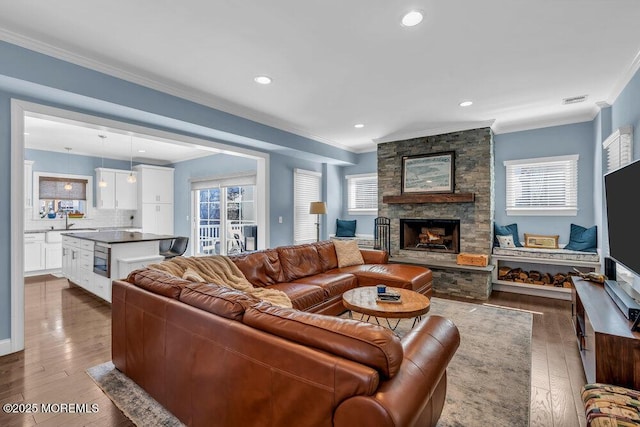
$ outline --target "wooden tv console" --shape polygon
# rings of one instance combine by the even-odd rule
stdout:
[[[640,390],[640,353],[640,333],[630,331],[632,322],[627,319],[604,289],[603,285],[587,281],[575,276],[571,278],[574,285],[572,292],[573,302],[572,312],[574,326],[585,375],[588,383],[598,382],[612,384]]]

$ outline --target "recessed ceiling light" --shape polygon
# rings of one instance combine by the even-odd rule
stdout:
[[[403,16],[401,21],[403,26],[410,27],[418,25],[423,20],[423,16],[422,12],[416,10],[412,10]]]
[[[262,75],[260,76],[256,76],[254,79],[255,82],[263,85],[267,85],[271,83],[272,81],[272,79],[271,78],[267,76]]]
[[[139,149],[138,152],[139,153],[144,153],[147,151],[143,149]]]
[[[364,126],[364,124],[360,123],[356,124],[355,123],[354,127],[360,129],[358,128],[363,128]]]
[[[463,107],[467,107],[472,105],[474,103],[471,101],[464,101],[459,103],[459,106]]]
[[[30,133],[28,132],[24,132],[24,135],[30,135]]]

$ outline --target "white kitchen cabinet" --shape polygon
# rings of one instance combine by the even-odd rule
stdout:
[[[24,271],[29,272],[41,270],[45,269],[45,233],[26,233],[24,236]]]
[[[141,197],[140,200],[141,203],[173,203],[174,199],[173,195],[174,189],[174,169],[171,168],[147,165],[138,165],[133,168],[138,172],[138,191]]]
[[[24,187],[25,203],[25,207],[29,208],[33,207],[33,165],[34,161],[26,160],[24,162]]]
[[[124,209],[133,210],[137,209],[137,184],[126,181],[131,171],[123,170],[100,168],[96,168],[96,182],[103,181],[107,183],[106,187],[97,186],[96,207],[100,209]],[[134,176],[138,173],[133,172]]]
[[[163,234],[173,234],[174,224],[174,206],[173,201],[174,185],[173,181],[174,171],[172,168],[161,167],[146,165],[138,165],[133,168],[138,172],[138,214],[136,220],[136,225],[140,227],[144,233]]]
[[[65,277],[75,284],[83,288],[92,293],[96,293],[94,288],[93,255],[93,250],[94,242],[88,240],[75,238],[67,236],[63,236],[62,241],[62,272]]]
[[[44,243],[45,261],[45,270],[60,269],[62,266],[62,247],[61,243]]]
[[[168,235],[173,234],[173,204],[159,203],[144,203],[138,213],[141,220],[141,226],[144,233],[160,234],[164,234]]]
[[[128,181],[128,177],[132,172],[135,177],[137,172],[123,171],[122,170],[115,173],[115,186],[116,190],[115,195],[115,209],[137,210],[137,183],[132,183]]]

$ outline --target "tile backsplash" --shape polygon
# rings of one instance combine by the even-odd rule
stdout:
[[[137,215],[137,210],[101,209],[96,209],[92,209],[90,218],[69,218],[68,222],[74,224],[72,228],[96,228],[119,227],[133,227],[134,221],[131,217]],[[50,219],[46,218],[42,219],[33,219],[33,208],[25,208],[24,227],[25,231],[42,230],[53,229],[61,229],[65,227],[65,218],[60,218]]]

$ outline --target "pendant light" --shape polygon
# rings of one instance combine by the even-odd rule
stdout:
[[[107,137],[104,135],[98,135],[101,140],[101,164],[100,179],[97,185],[101,188],[106,188],[109,184],[104,180],[103,176],[104,170],[103,172],[104,166],[104,139]]]
[[[127,182],[132,184],[136,182],[136,177],[134,173],[133,174],[132,166],[133,146],[133,139],[131,134],[130,151],[130,173],[128,177],[127,178]]]
[[[67,181],[64,186],[64,190],[69,191],[71,191],[73,187],[70,181]],[[71,148],[69,147],[65,147],[65,150],[67,150],[67,174],[69,171],[69,154],[71,150]]]

